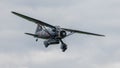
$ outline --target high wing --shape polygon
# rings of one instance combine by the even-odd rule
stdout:
[[[61,28],[62,29],[66,31],[73,32],[74,33],[78,33],[90,35],[99,36],[104,36],[106,35],[97,34],[88,32],[76,30],[71,29]]]
[[[29,21],[33,22],[37,24],[39,24],[43,26],[46,26],[51,28],[55,28],[55,27],[51,25],[41,21],[27,16],[19,13],[15,12],[12,11],[12,13],[16,15]]]

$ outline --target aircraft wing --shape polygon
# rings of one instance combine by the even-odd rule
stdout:
[[[62,28],[63,30],[71,32],[84,34],[97,36],[104,36],[106,35],[97,34],[88,32],[76,30],[70,29]]]
[[[27,16],[19,13],[15,12],[12,11],[12,13],[16,15],[29,21],[33,22],[37,24],[39,24],[43,26],[46,26],[51,28],[55,28],[55,27],[51,25],[41,21]]]

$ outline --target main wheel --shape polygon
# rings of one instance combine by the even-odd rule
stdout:
[[[50,45],[49,44],[47,41],[44,41],[44,44],[46,48]]]
[[[67,48],[67,45],[66,44],[62,44],[61,46],[62,52],[65,52]]]

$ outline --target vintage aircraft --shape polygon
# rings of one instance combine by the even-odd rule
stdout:
[[[61,41],[61,48],[63,52],[65,52],[67,48],[67,45],[61,40],[64,39],[66,37],[67,37],[75,33],[85,34],[89,35],[100,36],[105,36],[103,35],[98,34],[87,32],[77,30],[64,28],[60,28],[59,26],[55,26],[51,25],[39,20],[32,18],[22,14],[15,12],[12,11],[12,13],[18,16],[30,21],[35,23],[36,25],[37,23],[37,26],[35,34],[29,33],[24,33],[26,34],[34,37],[37,38],[36,41],[38,41],[38,37],[39,38],[46,39],[46,41],[44,41],[44,44],[46,48],[50,45],[53,44],[59,44]]]

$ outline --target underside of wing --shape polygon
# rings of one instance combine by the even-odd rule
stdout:
[[[51,28],[55,28],[55,27],[51,25],[41,21],[27,16],[19,13],[15,12],[12,11],[12,13],[16,15],[29,21],[33,22],[37,24],[39,24],[43,26],[46,26]]]
[[[106,36],[104,35],[93,33],[82,31],[70,29],[62,28],[63,30],[71,32],[84,34],[97,36]]]

